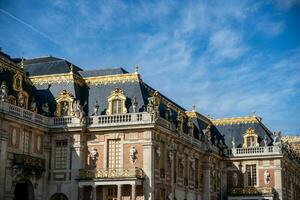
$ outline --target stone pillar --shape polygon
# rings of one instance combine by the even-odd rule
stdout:
[[[148,131],[145,131],[144,134],[144,138],[147,140],[149,140],[149,142],[143,144],[143,159],[144,157],[143,164],[143,170],[145,174],[145,182],[144,180],[143,188],[145,200],[154,200],[154,156],[154,150],[153,145],[151,141],[152,136],[152,132]]]
[[[210,165],[209,163],[205,163],[203,167],[203,198],[201,199],[209,200],[211,199],[210,184]]]
[[[131,188],[131,200],[136,200],[136,186],[137,185],[133,184],[131,186],[132,190]]]
[[[121,185],[117,185],[117,200],[121,200],[122,196],[122,185],[120,184]]]
[[[79,192],[78,196],[78,200],[84,200],[84,186],[79,186],[78,190]]]
[[[92,199],[95,200],[97,199],[97,187],[98,186],[94,185],[92,187]]]
[[[275,185],[274,187],[278,193],[279,199],[283,199],[282,194],[282,186],[283,188],[282,182],[282,178],[286,178],[284,177],[282,177],[281,170],[282,170],[281,166],[281,162],[278,158],[277,160],[274,160],[274,177]]]
[[[2,126],[2,128],[0,130],[0,165],[0,199],[4,199],[4,197],[5,191],[4,193],[5,185],[5,168],[6,164],[7,150],[7,143],[8,137],[6,131],[3,130],[2,122],[0,120],[0,126]]]

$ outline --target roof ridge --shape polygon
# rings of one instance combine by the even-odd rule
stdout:
[[[254,116],[237,117],[226,118],[212,119],[211,120],[214,125],[224,125],[241,124],[253,123],[257,123],[261,122],[261,118],[258,117],[254,115]]]

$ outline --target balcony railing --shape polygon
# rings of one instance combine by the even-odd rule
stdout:
[[[92,170],[80,169],[79,172],[79,178],[82,179],[107,179],[126,178],[143,178],[144,175],[142,170],[141,168],[137,168],[125,169],[121,168],[119,169],[98,169]]]
[[[148,124],[154,122],[153,118],[150,114],[146,112],[132,113],[120,114],[112,115],[90,116],[85,119],[80,119],[74,116],[58,117],[47,117],[30,111],[14,105],[4,102],[0,102],[0,112],[8,114],[12,116],[17,117],[26,121],[33,122],[37,123],[37,124],[51,128],[60,128],[81,127],[84,123],[89,127],[103,127],[116,126],[129,125]],[[86,123],[83,121],[86,120]]]
[[[267,195],[272,195],[273,193],[273,188],[263,187],[258,188],[252,187],[246,187],[244,188],[233,188],[229,189],[229,195],[232,196],[248,196]]]
[[[239,148],[234,148],[230,149],[227,151],[227,155],[231,157],[237,157],[241,156],[242,157],[247,156],[251,156],[268,155],[272,155],[281,154],[281,148],[278,146],[268,146],[264,147],[257,147]]]

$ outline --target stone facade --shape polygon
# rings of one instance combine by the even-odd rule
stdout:
[[[61,199],[96,200],[130,199],[141,200],[173,200],[264,199],[294,199],[300,199],[300,157],[289,144],[281,140],[280,135],[270,132],[257,116],[252,116],[239,118],[211,119],[193,110],[187,111],[144,83],[138,73],[124,73],[124,69],[100,71],[83,71],[71,63],[53,57],[27,60],[13,59],[1,52],[0,59],[0,80],[1,84],[0,103],[0,199],[47,200]],[[55,63],[59,63],[60,73],[56,74],[48,70],[55,67]],[[44,65],[48,72],[42,72]]]

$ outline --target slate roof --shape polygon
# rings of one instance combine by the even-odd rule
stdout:
[[[70,71],[70,67],[72,64],[68,61],[60,58],[49,56],[48,57],[44,57],[31,59],[26,59],[24,62],[24,66],[25,70],[29,75],[30,76],[34,76],[49,75],[54,74],[69,73]],[[78,75],[78,71],[81,71],[82,69],[74,65],[73,66],[73,72]]]
[[[111,68],[103,69],[91,70],[79,71],[79,74],[83,77],[92,77],[101,76],[112,75],[123,74],[127,74],[128,72],[124,69],[120,67],[116,68]]]
[[[232,148],[232,144],[233,136],[235,140],[235,144],[237,148],[242,147],[243,141],[243,135],[249,127],[250,128],[251,128],[255,130],[255,131],[258,135],[259,136],[258,141],[262,146],[263,144],[263,140],[266,135],[269,145],[272,141],[272,137],[271,134],[272,134],[265,126],[261,121],[261,119],[255,116],[250,116],[252,117],[236,118],[226,118],[223,123],[218,123],[223,119],[213,120],[212,121],[214,125],[211,130],[215,133],[219,133],[222,135],[224,135],[225,143],[229,148]]]

